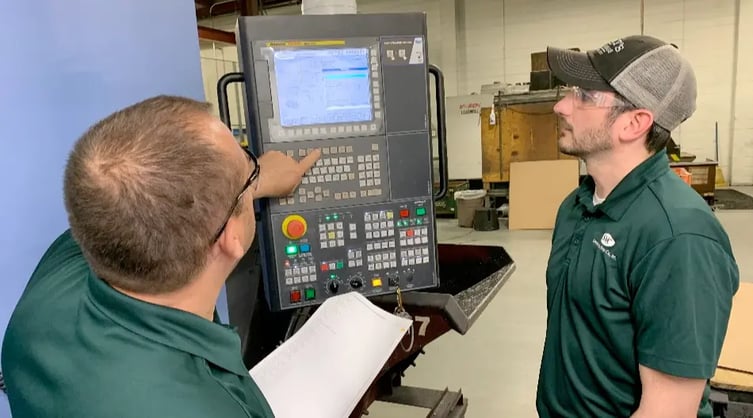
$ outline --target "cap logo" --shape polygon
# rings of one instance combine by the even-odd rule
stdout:
[[[610,54],[614,53],[618,53],[622,51],[625,47],[623,39],[619,39],[609,42],[600,48],[598,49],[597,53],[600,55]]]

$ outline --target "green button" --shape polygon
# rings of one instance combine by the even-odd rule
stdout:
[[[330,215],[326,215],[325,218],[325,219],[328,223],[331,219]]]
[[[306,290],[305,288],[305,299],[307,300],[311,300],[316,298],[316,294],[315,289],[311,288],[307,288]]]
[[[293,255],[297,254],[298,250],[298,247],[295,245],[290,245],[286,247],[286,251],[285,249],[287,255]]]
[[[422,207],[420,207],[416,209],[416,215],[419,216],[425,216],[426,214],[426,208]]]
[[[421,219],[417,219],[416,221],[416,225],[422,225],[422,221]]]
[[[338,220],[339,216],[336,214],[334,214],[333,217],[334,220]]]
[[[344,263],[341,261],[342,262],[337,262],[337,269],[342,269],[344,267]]]
[[[334,280],[335,279],[338,277],[334,274],[330,274],[330,279]]]

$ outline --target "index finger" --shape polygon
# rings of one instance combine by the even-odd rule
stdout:
[[[301,168],[301,172],[304,173],[314,166],[321,156],[321,152],[319,149],[315,149],[299,161],[299,167]]]

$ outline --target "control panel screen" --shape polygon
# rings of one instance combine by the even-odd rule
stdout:
[[[371,86],[368,48],[339,48],[337,49],[286,49],[273,52],[280,125],[284,127],[361,122],[372,121],[372,91]]]

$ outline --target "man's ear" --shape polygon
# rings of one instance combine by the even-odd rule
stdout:
[[[620,138],[622,141],[629,142],[642,138],[648,134],[654,122],[653,114],[649,111],[644,109],[637,109],[626,113],[626,114],[622,116],[628,118],[620,131]]]
[[[239,259],[244,256],[245,251],[242,239],[242,226],[238,217],[231,216],[225,228],[216,245],[217,245],[220,252],[233,259]]]

